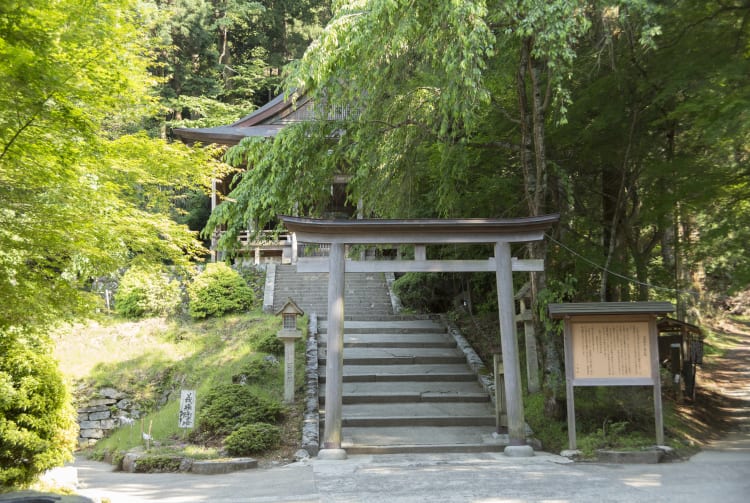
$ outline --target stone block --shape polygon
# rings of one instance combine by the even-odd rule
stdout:
[[[658,449],[646,449],[648,450],[632,451],[602,450],[596,450],[596,457],[598,462],[621,464],[654,464],[659,463],[664,456],[664,452]]]
[[[81,421],[79,422],[79,426],[82,431],[85,430],[98,429],[102,428],[101,421],[95,421],[87,420],[85,421]]]
[[[110,419],[111,417],[111,412],[108,410],[105,411],[89,413],[89,420],[97,420]]]
[[[78,409],[78,413],[80,414],[85,413],[85,414],[93,412],[99,412],[109,410],[109,406],[105,405],[96,405],[92,406],[88,406]]]
[[[130,452],[123,457],[122,464],[122,471],[130,473],[135,473],[137,461],[144,455],[140,453],[136,453]]]
[[[236,471],[257,468],[257,460],[250,458],[232,458],[234,459],[201,461],[194,461],[190,470],[192,473],[209,475],[214,474],[224,474]]]
[[[84,429],[80,430],[80,437],[85,438],[99,439],[104,437],[104,433],[102,429],[93,428],[95,429]]]
[[[100,428],[107,430],[111,430],[116,428],[116,425],[115,420],[111,419],[104,419],[100,421]]]
[[[98,391],[98,393],[101,397],[105,398],[118,400],[123,398],[127,395],[113,388],[107,388],[103,388]]]
[[[92,407],[103,406],[108,406],[117,403],[118,399],[106,398],[102,398],[98,399],[94,399],[87,402],[85,409]]]
[[[125,398],[118,401],[115,405],[118,409],[125,410],[130,409],[132,402],[128,399]]]

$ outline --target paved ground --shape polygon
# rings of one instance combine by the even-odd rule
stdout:
[[[109,465],[85,460],[76,462],[80,484],[79,493],[90,497],[109,498],[112,503],[139,502],[187,503],[196,502],[374,502],[381,503],[414,502],[471,502],[475,503],[551,501],[562,502],[677,502],[690,501],[732,503],[747,502],[750,497],[750,439],[746,435],[722,446],[725,450],[707,450],[684,462],[649,465],[616,465],[573,463],[557,456],[542,453],[532,458],[509,458],[496,453],[353,456],[344,461],[314,461],[268,469],[252,470],[224,475],[202,476],[183,474],[130,474],[110,471]]]

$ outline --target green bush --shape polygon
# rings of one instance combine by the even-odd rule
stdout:
[[[133,266],[122,277],[115,296],[115,311],[122,316],[129,318],[138,318],[146,316],[160,316],[172,314],[177,310],[181,303],[181,294],[179,282],[170,279],[164,271],[157,268],[150,268],[138,266]]]
[[[254,423],[239,428],[225,438],[224,445],[227,453],[233,456],[243,456],[261,452],[275,448],[281,443],[281,429],[277,426],[265,423]]]
[[[268,382],[277,379],[280,375],[280,365],[278,361],[269,361],[263,354],[253,354],[250,358],[241,368],[240,372],[231,377],[233,382],[242,384]]]
[[[149,456],[144,456],[138,459],[135,464],[134,471],[137,473],[151,473],[178,472],[182,463],[182,458],[176,456],[164,455],[151,455]]]
[[[253,343],[253,346],[256,351],[267,353],[279,356],[284,354],[284,343],[280,340],[274,332],[267,332],[258,336]]]
[[[190,301],[189,310],[191,317],[199,319],[250,309],[254,304],[255,296],[252,290],[245,282],[241,276],[224,263],[213,263],[207,265],[206,269],[198,275],[188,289]]]
[[[195,434],[200,439],[209,439],[228,435],[240,427],[257,422],[274,423],[283,417],[283,409],[280,402],[261,396],[252,387],[238,384],[224,384],[212,388],[206,395],[199,414],[199,421]]]
[[[72,452],[76,444],[77,428],[74,409],[71,404],[71,398],[55,361],[46,351],[39,347],[33,348],[9,335],[0,332],[0,487],[27,485],[44,471],[72,459]]]

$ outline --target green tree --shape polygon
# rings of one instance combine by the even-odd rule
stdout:
[[[565,239],[576,249],[588,251],[587,258],[602,264],[607,271],[589,274],[586,292],[603,300],[645,299],[655,296],[676,300],[682,318],[697,299],[692,295],[677,295],[675,291],[700,290],[700,265],[707,266],[713,286],[722,289],[747,286],[747,272],[738,252],[746,245],[747,208],[741,203],[747,196],[747,185],[742,182],[747,143],[746,103],[749,89],[744,78],[748,65],[747,5],[716,2],[683,2],[678,6],[664,6],[649,19],[663,32],[652,44],[639,43],[638,35],[649,29],[645,19],[612,11],[600,18],[581,52],[583,64],[573,95],[575,106],[569,111],[570,124],[558,128],[552,136],[563,179],[561,203],[579,225],[570,227]],[[636,283],[622,278],[636,278]]]
[[[328,0],[155,0],[150,26],[152,35],[158,44],[157,61],[151,70],[162,79],[161,95],[169,111],[167,116],[170,126],[206,127],[233,122],[257,106],[264,104],[275,96],[281,77],[281,69],[287,62],[300,57],[314,35],[328,16]]]
[[[52,393],[57,401],[68,402],[46,349],[47,331],[52,323],[89,312],[93,298],[84,292],[93,277],[112,273],[135,259],[184,265],[204,252],[192,233],[169,218],[172,197],[178,190],[208,182],[210,151],[197,151],[140,134],[122,134],[156,110],[149,92],[153,81],[148,72],[150,50],[143,26],[144,16],[136,0],[13,0],[0,4],[0,295],[4,299],[0,306],[0,361],[4,365],[24,352],[24,348],[39,355],[39,373],[2,375],[3,405],[0,416],[2,442],[21,443],[33,453],[24,456],[26,472],[5,479],[15,484],[65,458],[71,448],[67,435],[46,432],[68,430],[71,426],[59,412],[70,404],[32,410],[45,420],[24,416],[27,404],[44,403]],[[3,456],[0,461],[4,470],[20,460]],[[12,396],[24,399],[6,408],[5,398]]]
[[[27,484],[44,471],[72,459],[72,450],[75,446],[77,434],[74,410],[62,376],[48,348],[41,346],[30,346],[20,341],[1,333],[0,343],[0,483],[4,488]]]
[[[0,329],[41,324],[84,308],[79,288],[96,275],[110,272],[140,254],[180,264],[202,251],[194,235],[168,218],[170,199],[176,189],[207,183],[206,163],[209,154],[135,134],[112,138],[106,126],[114,121],[124,122],[150,110],[147,47],[133,2],[126,0],[114,2],[5,2],[0,11],[0,50],[3,63],[0,68],[0,250],[0,292],[5,300],[0,308]]]

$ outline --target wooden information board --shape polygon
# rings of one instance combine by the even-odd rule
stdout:
[[[573,373],[574,385],[585,385],[588,379],[648,379],[652,378],[650,338],[648,321],[636,322],[574,322],[570,324],[572,328]]]
[[[606,303],[591,303],[550,304],[548,308],[551,319],[564,320],[564,337],[569,449],[576,449],[576,420],[574,390],[575,386],[652,386],[655,417],[655,429],[657,444],[662,444],[664,440],[656,320],[657,316],[672,312],[675,308],[668,302]]]

